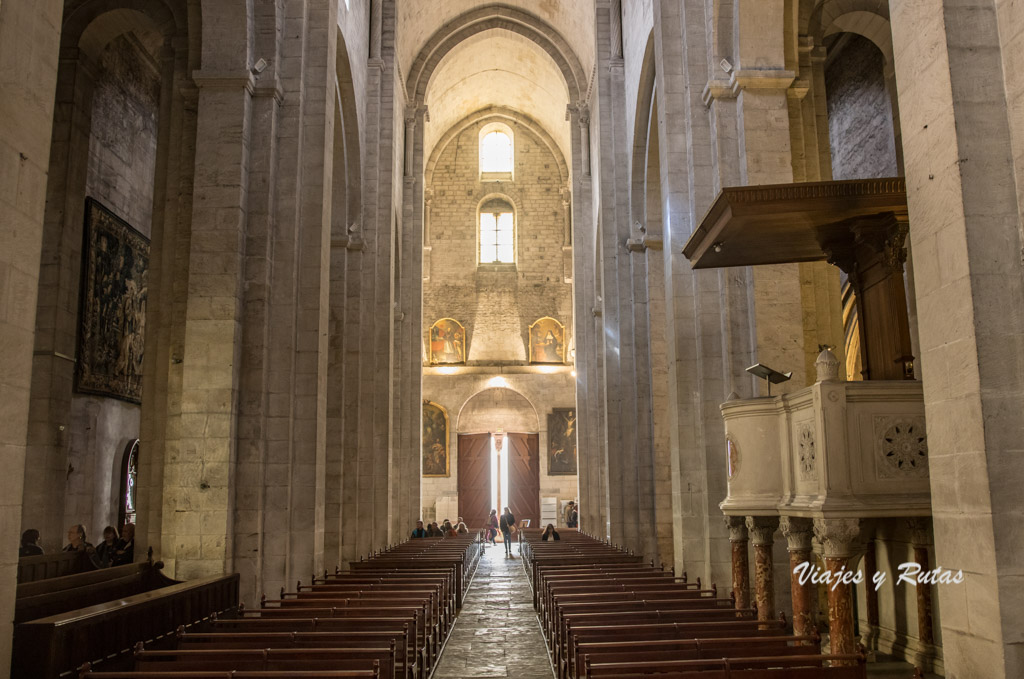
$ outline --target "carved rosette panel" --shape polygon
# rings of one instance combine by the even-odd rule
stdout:
[[[816,476],[816,447],[813,423],[809,422],[803,422],[798,425],[797,432],[797,449],[798,471],[800,479],[806,481],[813,481]]]
[[[908,416],[900,417],[881,416],[874,419],[874,437],[876,442],[877,474],[879,478],[920,477],[928,474],[928,451],[924,418]]]

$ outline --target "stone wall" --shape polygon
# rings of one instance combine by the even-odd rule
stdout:
[[[458,496],[458,434],[463,433],[496,432],[499,428],[506,432],[539,434],[540,469],[540,497],[558,497],[560,501],[578,500],[577,476],[549,475],[547,460],[548,443],[547,416],[553,408],[575,407],[575,381],[568,366],[555,373],[543,373],[537,367],[525,367],[491,371],[482,370],[453,375],[440,374],[437,368],[427,370],[423,382],[424,399],[440,404],[449,413],[450,478],[422,478],[422,500],[424,520],[433,520],[435,502],[439,496]]]
[[[478,135],[486,120],[467,126],[435,152],[435,162],[427,187],[431,197],[429,217],[429,268],[424,273],[422,336],[426,342],[431,324],[441,318],[452,317],[466,326],[467,367],[425,368],[423,398],[443,405],[450,417],[450,477],[422,479],[423,518],[431,520],[437,496],[457,495],[457,436],[459,432],[503,431],[540,434],[541,495],[575,500],[577,493],[576,477],[547,475],[547,415],[554,407],[575,407],[575,388],[570,356],[563,366],[529,366],[529,325],[543,316],[553,316],[566,326],[566,352],[571,346],[572,328],[571,285],[564,281],[572,274],[565,269],[566,220],[561,163],[552,147],[526,126],[513,125],[515,169],[513,181],[480,182],[478,159]],[[511,266],[478,266],[478,208],[484,200],[497,196],[503,197],[515,207],[516,264]],[[504,391],[509,398],[494,396]]]
[[[92,99],[92,125],[87,162],[86,195],[98,200],[148,238],[151,234],[156,160],[159,89],[158,73],[150,55],[128,34],[117,38],[108,45],[99,62]],[[83,523],[90,538],[99,536],[105,526],[117,524],[121,460],[126,444],[140,434],[140,406],[116,399],[74,394],[71,399],[68,458],[68,472],[66,478],[64,524]]]
[[[559,177],[559,163],[552,149],[524,126],[514,126],[515,168],[514,181],[480,182],[478,159],[478,136],[483,123],[467,127],[440,150],[432,180],[427,188],[432,191],[429,242],[424,244],[431,248],[430,266],[423,292],[423,335],[425,339],[431,325],[440,318],[453,317],[466,327],[468,363],[506,364],[528,362],[528,326],[539,318],[551,315],[566,326],[566,338],[572,337],[571,285],[565,283],[563,251],[566,218],[561,193],[564,181]],[[478,265],[478,209],[486,197],[505,197],[515,210],[516,263],[514,270]]]
[[[884,77],[884,57],[877,47],[864,37],[845,33],[839,40],[843,46],[834,59],[829,61],[825,74],[833,179],[839,180],[878,177],[891,177],[898,175],[893,128],[892,106]]]

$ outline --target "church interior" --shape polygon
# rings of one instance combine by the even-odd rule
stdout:
[[[881,678],[1018,679],[1024,670],[1024,154],[1024,2],[999,0],[0,0],[0,543],[0,677],[330,676],[462,679],[471,677],[736,679]],[[659,619],[674,625],[670,636],[631,636]]]

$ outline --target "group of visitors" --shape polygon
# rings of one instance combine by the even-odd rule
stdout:
[[[485,525],[485,545],[496,546],[496,538],[499,531],[501,532],[507,558],[513,558],[511,536],[517,532],[516,520],[509,507],[504,507],[504,513],[499,517],[496,509],[492,509]],[[454,528],[449,520],[445,518],[440,527],[436,521],[425,525],[423,521],[417,521],[416,528],[412,531],[411,538],[440,538],[449,537],[469,532],[462,517],[458,517],[458,524]],[[578,506],[574,501],[570,501],[566,507],[565,516],[565,525],[569,528],[578,528]],[[548,524],[542,536],[542,540],[561,540],[553,524]]]
[[[129,564],[134,561],[134,540],[135,526],[131,523],[126,523],[120,535],[113,526],[107,526],[103,532],[103,540],[97,547],[88,542],[84,525],[78,524],[69,527],[67,534],[68,543],[61,551],[68,552],[82,551],[86,553],[96,569]],[[28,529],[22,533],[19,557],[44,555],[43,549],[38,544],[41,535],[37,529]]]
[[[462,534],[468,534],[469,530],[461,517],[459,517],[456,525],[453,525],[448,518],[444,519],[440,526],[435,522],[430,522],[425,528],[422,520],[417,521],[416,527],[412,532],[411,539],[424,538],[439,538],[452,537]]]

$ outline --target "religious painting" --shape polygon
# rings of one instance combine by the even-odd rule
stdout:
[[[551,363],[560,364],[564,363],[565,348],[564,343],[565,330],[563,325],[555,319],[550,317],[543,317],[529,326],[530,363]]]
[[[577,471],[577,435],[576,426],[577,416],[575,408],[555,408],[548,416],[548,442],[549,446],[548,465],[548,475],[575,475]]]
[[[431,326],[429,336],[429,360],[431,364],[465,364],[466,338],[465,330],[461,323],[451,318],[445,318],[437,321]]]
[[[90,198],[86,204],[85,236],[79,349],[76,371],[76,388],[79,392],[103,395],[141,404],[142,370],[148,288],[147,283],[149,240],[101,204]]]
[[[438,404],[424,400],[423,405],[422,432],[422,477],[450,477],[449,434],[449,420],[446,410]]]

